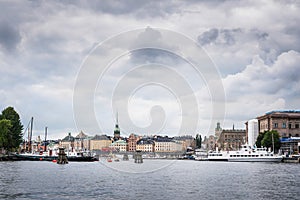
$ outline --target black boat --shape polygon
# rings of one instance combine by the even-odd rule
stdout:
[[[39,154],[29,153],[26,153],[22,154],[15,154],[16,160],[36,161],[55,161],[59,158],[58,157],[57,155],[49,156],[51,155]],[[81,154],[82,155],[73,155],[67,156],[68,161],[72,162],[89,162],[98,161],[98,159],[92,156],[85,156]]]

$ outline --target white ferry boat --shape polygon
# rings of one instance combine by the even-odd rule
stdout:
[[[241,150],[237,151],[219,152],[212,152],[208,154],[208,160],[211,161],[219,161],[240,162],[281,162],[283,158],[283,156],[276,155],[272,152],[267,151],[267,148],[251,148],[250,146],[244,145],[243,145]]]

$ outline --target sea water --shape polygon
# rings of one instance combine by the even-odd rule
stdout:
[[[53,162],[39,161],[30,161],[0,162],[0,199],[149,199],[153,200],[160,199],[170,199],[174,200],[181,199],[271,199],[300,199],[300,164],[274,163],[241,163],[181,160],[156,160],[144,159],[144,163],[140,164],[136,164],[133,160],[114,162],[107,162],[105,159],[98,162],[71,162],[65,165],[59,165]]]

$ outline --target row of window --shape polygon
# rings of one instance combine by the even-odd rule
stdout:
[[[222,154],[210,154],[210,156],[222,156]]]
[[[230,157],[258,157],[260,156],[258,155],[230,155]],[[265,156],[273,156],[273,154],[265,154]],[[260,155],[261,156],[263,156],[263,154]]]
[[[238,139],[225,139],[225,142],[242,142],[244,140]]]
[[[288,126],[289,130],[290,129],[294,128],[299,129],[299,125],[297,122],[294,127],[293,127],[291,123],[289,123]],[[285,122],[282,123],[282,128],[286,128],[287,127]],[[274,123],[274,128],[279,128],[278,123]]]

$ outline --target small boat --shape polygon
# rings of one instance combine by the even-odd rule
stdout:
[[[108,157],[107,162],[112,162],[112,160],[113,159],[109,158]]]
[[[208,153],[208,160],[211,161],[220,161],[239,162],[280,162],[283,160],[283,156],[277,155],[276,155],[272,152],[267,151],[267,148],[251,148],[250,146],[244,145],[243,145],[241,150],[237,151],[231,151],[223,152],[225,151],[216,152],[212,152]]]

